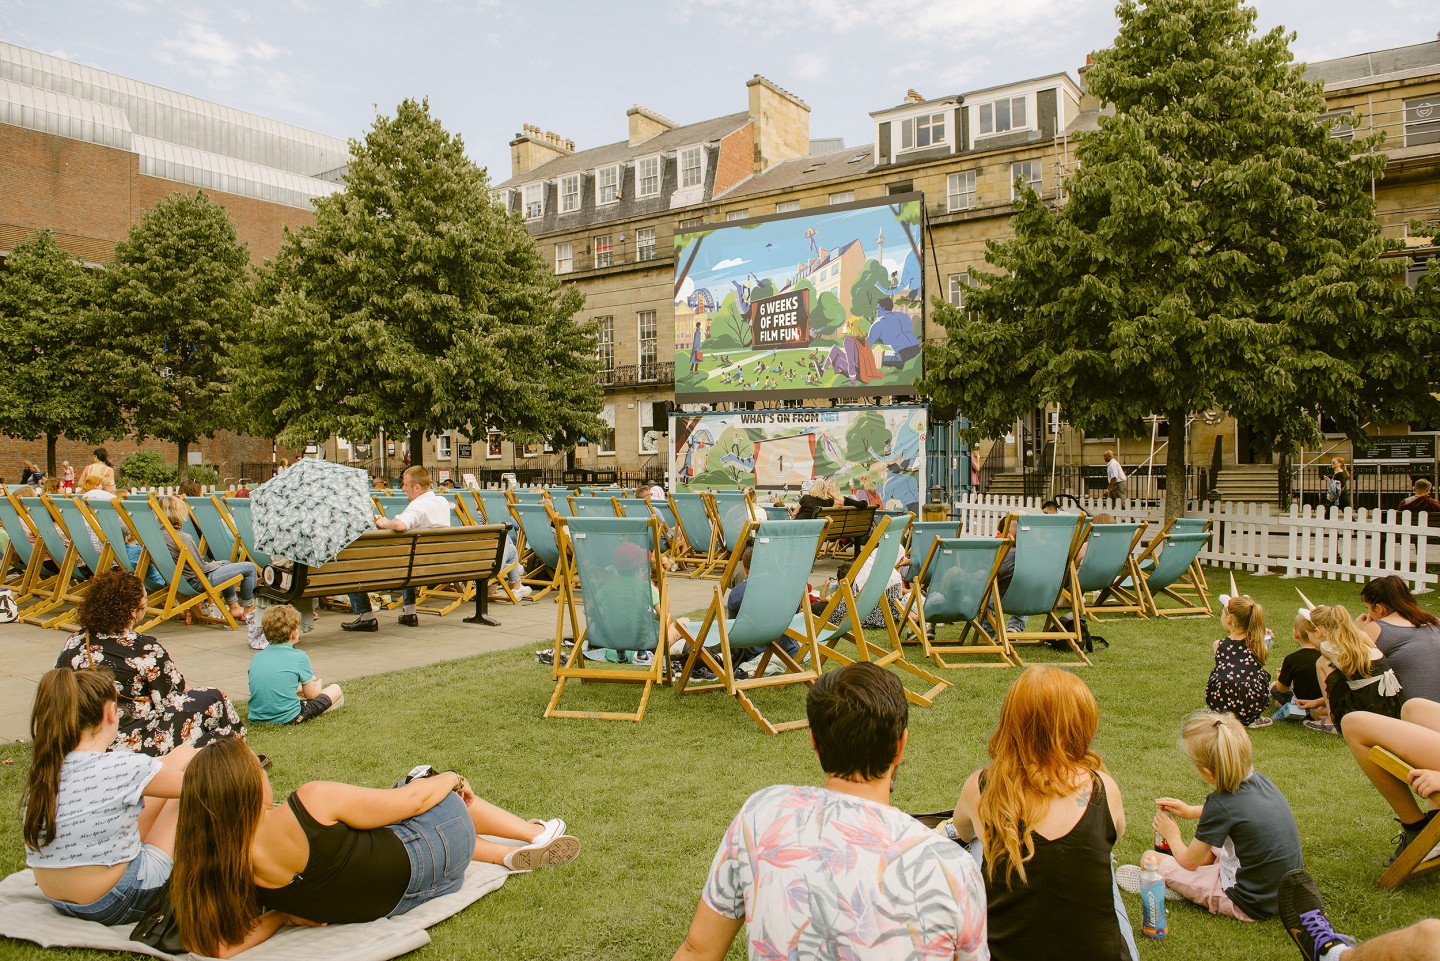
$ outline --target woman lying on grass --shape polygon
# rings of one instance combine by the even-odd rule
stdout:
[[[578,855],[579,841],[566,834],[563,820],[527,821],[475,797],[462,776],[449,772],[384,791],[319,780],[302,785],[283,804],[275,805],[269,781],[252,752],[242,742],[231,740],[209,746],[190,764],[181,797],[171,896],[177,922],[188,950],[225,959],[266,940],[285,924],[357,923],[405,914],[425,902],[459,890],[471,860],[490,862],[521,872],[568,863]],[[481,839],[478,834],[518,840],[518,847]]]

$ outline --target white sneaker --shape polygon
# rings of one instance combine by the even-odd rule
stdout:
[[[579,840],[564,833],[566,828],[564,820],[558,818],[543,822],[542,832],[531,842],[507,853],[503,859],[504,865],[514,873],[524,873],[538,869],[557,866],[573,861],[579,854]]]
[[[245,616],[245,621],[249,646],[256,650],[263,650],[269,646],[269,641],[264,634],[258,610],[252,610]]]
[[[533,589],[527,585],[521,584],[512,589],[517,599],[522,599],[529,596],[533,593]]]

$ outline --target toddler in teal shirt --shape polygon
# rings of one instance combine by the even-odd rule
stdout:
[[[343,705],[343,695],[339,685],[323,686],[313,671],[309,657],[295,647],[299,644],[300,616],[297,610],[288,604],[266,608],[261,626],[269,645],[253,655],[249,669],[249,724],[299,724]]]

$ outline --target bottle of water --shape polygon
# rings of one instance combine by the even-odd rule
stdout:
[[[1142,932],[1146,937],[1154,939],[1164,938],[1169,934],[1164,904],[1165,884],[1158,871],[1161,856],[1154,851],[1143,854],[1141,861],[1140,884],[1140,894],[1142,902]]]

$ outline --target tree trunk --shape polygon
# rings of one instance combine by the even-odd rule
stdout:
[[[178,484],[184,480],[186,475],[186,470],[188,466],[188,455],[190,443],[189,439],[182,439],[177,441],[177,458],[178,462],[176,483]]]
[[[1187,411],[1169,411],[1167,415],[1169,426],[1169,442],[1167,450],[1165,517],[1167,522],[1183,515],[1186,507],[1186,427]]]
[[[409,432],[408,449],[408,466],[422,466],[424,462],[424,431],[420,429],[411,429]]]
[[[46,471],[47,477],[57,477],[56,460],[56,455],[57,435],[48,432],[45,436],[46,444]]]

